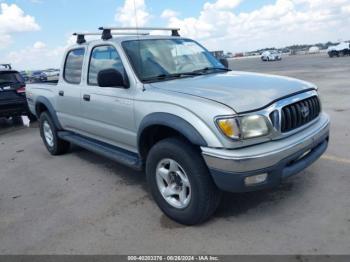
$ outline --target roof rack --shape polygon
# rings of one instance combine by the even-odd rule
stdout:
[[[77,44],[81,44],[86,43],[85,35],[86,36],[93,35],[100,36],[101,34],[96,32],[92,33],[86,32],[88,33],[73,33],[74,36],[77,36]],[[122,33],[111,33],[111,36],[116,35],[122,35],[126,36],[130,35],[149,35],[149,33],[130,32],[129,32],[126,32]],[[102,38],[103,38],[103,32],[102,34]]]
[[[170,31],[172,32],[171,36],[180,36],[179,32],[180,28],[171,28],[153,27],[100,27],[99,30],[102,30],[102,39],[104,40],[108,40],[112,38],[112,31],[123,31],[127,30],[146,31]]]
[[[0,64],[0,66],[2,66],[6,69],[11,70],[12,68],[11,64]]]

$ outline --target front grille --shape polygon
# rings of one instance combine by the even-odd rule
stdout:
[[[281,111],[281,132],[284,133],[289,132],[306,124],[317,118],[321,112],[321,108],[319,100],[317,96],[314,96],[298,102],[287,106],[283,107]]]

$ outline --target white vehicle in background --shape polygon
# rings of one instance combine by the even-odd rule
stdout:
[[[261,55],[261,60],[264,61],[281,61],[282,59],[281,53],[275,50],[270,50],[263,52]]]
[[[329,57],[338,57],[348,55],[350,55],[350,43],[344,42],[341,43],[335,46],[330,46],[328,49],[328,53]]]
[[[46,70],[41,73],[40,80],[43,82],[58,82],[60,73],[60,70],[58,69],[49,69],[47,70]]]

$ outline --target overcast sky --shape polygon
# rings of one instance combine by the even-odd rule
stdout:
[[[344,40],[350,39],[350,0],[203,0],[99,0],[94,1],[72,0],[0,0],[0,62],[9,62],[19,69],[35,69],[51,67],[59,67],[63,50],[73,41],[71,34],[75,31],[94,31],[101,25],[133,26],[137,24],[141,26],[171,26],[180,27],[182,35],[193,38],[212,50],[222,50],[236,52],[247,51],[267,47],[280,47],[293,44],[310,44],[320,42]]]

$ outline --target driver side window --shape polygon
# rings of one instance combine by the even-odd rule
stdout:
[[[90,63],[89,62],[88,83],[90,85],[98,85],[97,80],[98,73],[102,70],[109,69],[114,69],[118,70],[123,76],[125,80],[125,71],[120,57],[116,49],[112,46],[99,46],[94,48],[91,54]]]

